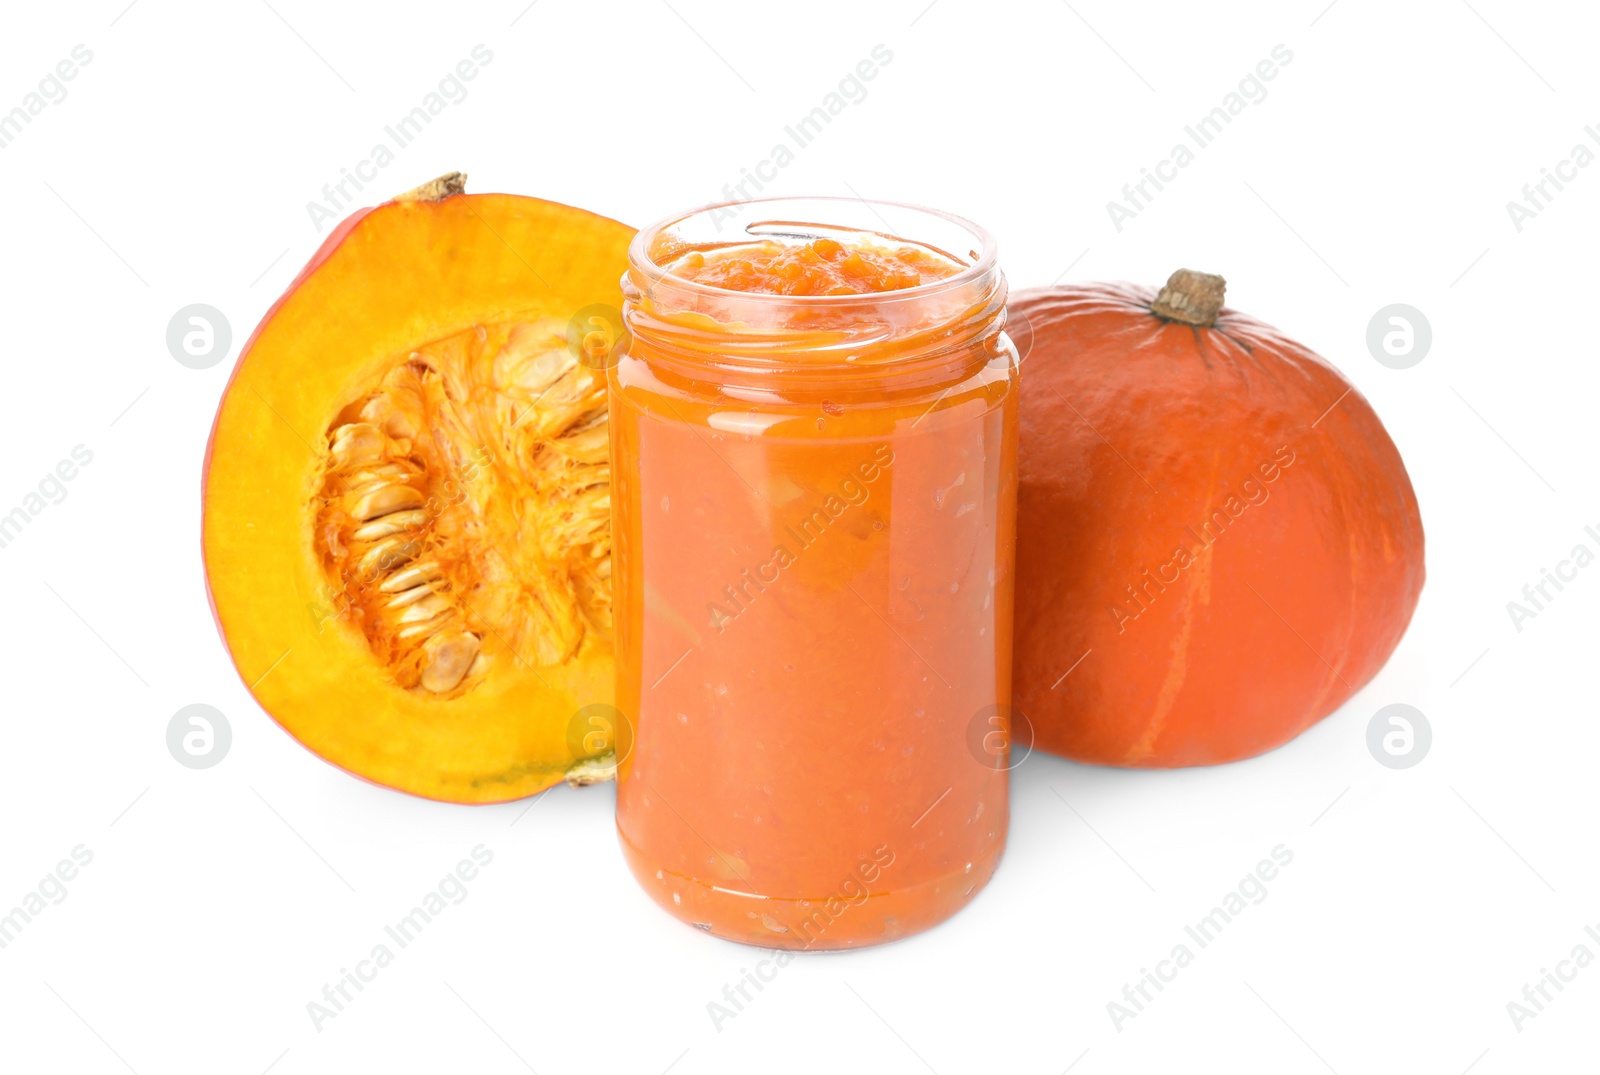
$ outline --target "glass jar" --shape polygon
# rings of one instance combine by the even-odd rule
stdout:
[[[1008,825],[1008,768],[991,747],[1010,698],[1017,423],[1017,353],[1003,332],[1006,290],[992,237],[964,219],[903,205],[822,198],[764,200],[710,207],[645,229],[632,242],[623,313],[627,335],[609,372],[618,694],[618,829],[625,856],[641,885],[668,912],[717,936],[772,948],[843,949],[890,941],[932,926],[968,903],[996,869]],[[793,296],[727,290],[676,276],[667,267],[681,255],[766,240],[795,245],[817,239],[913,245],[956,261],[956,275],[905,289],[868,294]]]

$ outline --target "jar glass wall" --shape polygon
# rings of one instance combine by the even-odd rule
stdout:
[[[669,912],[718,936],[771,947],[835,950],[884,942],[930,927],[967,903],[993,873],[1003,848],[1008,820],[1006,759],[991,746],[1009,708],[1017,425],[1017,355],[1003,331],[1006,288],[989,235],[960,218],[906,206],[841,199],[781,199],[717,206],[647,228],[634,241],[624,285],[627,338],[610,370],[619,729],[618,828],[626,858],[642,886]],[[899,290],[833,295],[758,294],[700,283],[672,270],[691,252],[709,256],[761,240],[792,247],[820,240],[948,258],[950,276]]]

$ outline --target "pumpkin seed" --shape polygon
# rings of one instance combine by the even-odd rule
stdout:
[[[480,643],[478,637],[464,630],[432,635],[423,646],[423,663],[420,678],[420,685],[431,692],[440,693],[454,689],[466,675],[478,655]]]
[[[363,464],[382,462],[385,455],[385,447],[382,434],[377,427],[368,423],[352,423],[339,427],[334,433],[331,453],[339,468],[346,469]]]
[[[406,531],[419,529],[427,522],[428,516],[426,510],[410,510],[392,513],[378,518],[355,529],[351,536],[354,540],[361,541],[376,540]]]
[[[380,584],[379,588],[382,593],[398,593],[412,588],[422,583],[437,579],[442,576],[442,570],[436,562],[414,564],[391,575]]]
[[[428,620],[403,626],[394,634],[398,641],[415,642],[428,638],[439,631],[448,624],[456,622],[459,618],[452,608],[440,615]]]
[[[408,485],[385,484],[351,493],[347,499],[349,515],[364,522],[394,512],[422,507],[426,499],[424,491]]]
[[[390,609],[397,609],[406,607],[420,600],[429,594],[435,592],[431,583],[425,583],[411,589],[398,594],[386,602],[384,607]]]
[[[396,536],[377,542],[362,555],[358,563],[363,577],[374,578],[398,568],[414,559],[421,550],[421,543],[414,539]]]

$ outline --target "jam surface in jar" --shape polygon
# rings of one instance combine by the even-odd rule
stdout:
[[[906,289],[954,275],[962,266],[921,247],[906,245],[891,246],[858,240],[847,245],[826,236],[806,243],[787,245],[773,241],[723,248],[708,255],[694,250],[670,265],[672,274],[695,282],[746,293],[823,296],[871,294]]]

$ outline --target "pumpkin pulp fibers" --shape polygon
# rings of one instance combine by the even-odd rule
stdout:
[[[317,512],[318,553],[341,603],[400,686],[444,695],[469,688],[498,658],[554,666],[572,657],[590,630],[610,636],[609,473],[604,381],[579,362],[568,347],[565,324],[548,320],[477,326],[421,346],[388,372],[377,387],[343,409],[329,431],[326,475]]]

